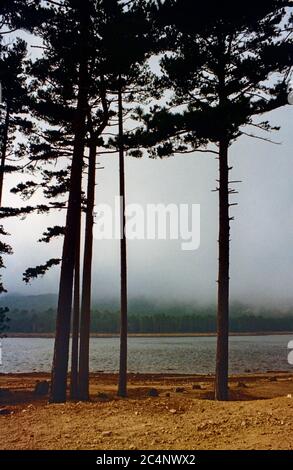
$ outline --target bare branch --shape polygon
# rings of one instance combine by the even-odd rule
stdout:
[[[272,140],[268,138],[266,138],[252,134],[247,133],[243,131],[242,130],[242,134],[252,138],[258,139],[263,141],[271,143],[275,145],[280,145],[283,143],[281,142],[277,142]]]

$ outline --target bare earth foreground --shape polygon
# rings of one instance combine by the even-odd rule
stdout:
[[[129,399],[117,398],[116,393],[117,376],[113,374],[92,374],[91,379],[91,403],[71,402],[64,404],[48,404],[46,398],[39,398],[34,395],[33,390],[37,380],[49,380],[49,374],[18,374],[0,375],[0,449],[187,449],[191,450],[204,449],[293,449],[293,374],[276,372],[263,374],[249,374],[231,377],[230,384],[231,402],[215,402],[211,400],[213,385],[211,376],[194,376],[130,374],[129,379]],[[150,388],[156,388],[159,393],[158,397],[148,396]]]

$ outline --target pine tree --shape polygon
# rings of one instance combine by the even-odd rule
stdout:
[[[290,2],[280,0],[252,2],[248,1],[234,6],[227,2],[196,3],[191,0],[165,1],[156,9],[156,21],[161,26],[167,52],[161,61],[163,76],[159,83],[161,87],[173,90],[173,95],[168,108],[155,107],[143,117],[147,132],[137,132],[137,140],[153,147],[151,155],[163,157],[172,154],[198,151],[215,153],[219,160],[219,252],[217,327],[217,348],[215,390],[215,399],[222,400],[228,399],[228,364],[230,225],[231,217],[229,211],[231,205],[230,196],[237,192],[230,186],[236,183],[229,178],[230,168],[228,160],[230,146],[243,135],[254,135],[254,130],[264,132],[273,130],[268,121],[259,122],[256,118],[287,103],[286,80],[289,68],[292,64],[292,46],[290,22],[292,13],[286,9]],[[177,105],[181,107],[182,111],[176,110]]]
[[[109,122],[111,115],[107,98],[105,86],[104,77],[100,75],[100,80],[96,82],[99,87],[95,95],[100,99],[102,108],[97,114],[96,110],[93,114],[93,109],[89,112],[87,121],[88,125],[89,138],[87,143],[89,151],[88,162],[88,177],[87,181],[85,233],[83,266],[82,287],[81,312],[80,343],[79,366],[79,399],[84,400],[89,400],[89,350],[90,328],[91,299],[92,281],[93,234],[94,214],[96,173],[96,169],[97,147],[101,141],[101,135],[105,129]]]
[[[53,172],[49,170],[42,170],[42,186],[45,197],[54,199],[52,208],[63,208],[64,204],[56,202],[56,198],[60,193],[70,191],[67,212],[68,216],[72,194],[76,192],[76,184],[72,185],[72,174],[77,140],[76,119],[82,110],[83,116],[83,138],[79,143],[79,149],[82,153],[79,170],[85,169],[85,147],[89,147],[89,192],[86,222],[85,251],[83,275],[83,289],[81,299],[81,314],[82,320],[80,349],[81,353],[80,370],[81,380],[79,380],[82,388],[88,389],[88,355],[90,307],[92,247],[92,224],[93,210],[95,183],[96,147],[99,143],[99,137],[107,124],[109,112],[102,84],[103,79],[97,65],[97,54],[94,36],[85,48],[91,56],[83,66],[90,69],[90,78],[80,87],[80,76],[75,72],[82,69],[78,62],[84,61],[84,47],[81,51],[79,25],[79,16],[83,17],[84,13],[77,4],[70,7],[71,2],[67,2],[62,8],[53,9],[52,27],[40,31],[45,43],[44,56],[31,66],[31,73],[35,78],[31,86],[32,97],[30,103],[32,111],[37,118],[46,123],[47,129],[41,129],[31,144],[31,159],[41,166],[54,159],[71,158],[71,167]],[[78,266],[80,213],[80,209],[74,212],[74,230],[76,234],[76,248],[72,258],[62,257],[60,296],[65,284],[73,290],[73,271],[75,271],[72,356],[72,395],[77,396],[77,370],[78,362],[77,355],[78,347],[79,319]],[[63,389],[64,387],[64,360],[68,362],[68,325],[69,317],[64,318],[64,311],[59,304],[58,312],[62,312],[60,321],[61,335],[66,335],[66,343],[61,343],[67,351],[67,358],[62,356],[63,366]],[[42,265],[27,270],[24,277],[25,281],[44,273],[59,260],[53,259]],[[40,184],[29,181],[14,189],[28,194],[33,193]],[[88,94],[81,110],[77,110],[80,96],[86,90]],[[70,265],[71,278],[62,274],[66,263]],[[96,15],[94,2],[90,2],[92,17]],[[67,246],[66,241],[68,232],[67,225],[64,234],[64,247]],[[52,187],[50,179],[52,175],[58,180]],[[81,201],[81,179],[78,191],[80,195],[79,208]],[[54,230],[54,226],[51,232],[43,238],[50,238]],[[56,346],[59,336],[57,328],[56,337]],[[66,297],[67,309],[69,309],[68,297]],[[62,48],[58,47],[62,37]],[[59,360],[55,358],[53,362],[59,364]],[[59,321],[59,314],[57,314],[57,326]],[[101,110],[97,103],[101,101]],[[72,172],[68,179],[68,170]],[[88,395],[83,393],[86,400]],[[68,54],[72,50],[77,52]],[[90,138],[86,137],[89,132]],[[31,208],[27,209],[31,213]]]
[[[29,31],[33,31],[36,26],[40,24],[48,18],[48,10],[40,0],[34,0],[33,2],[29,2],[26,0],[2,0],[0,7],[0,28],[1,30],[0,35],[4,36],[4,35],[16,30],[23,29]],[[46,2],[50,4],[50,0]]]
[[[18,38],[13,45],[7,44],[4,40],[5,35],[11,31],[11,29],[16,27],[16,12],[25,6],[25,2],[19,0],[14,6],[11,2],[2,2],[0,9],[0,83],[1,91],[0,114],[0,209],[2,206],[3,184],[5,172],[11,172],[19,169],[18,165],[7,165],[6,159],[16,155],[16,162],[21,153],[24,146],[17,146],[15,142],[15,133],[18,131],[28,133],[32,126],[21,114],[25,112],[26,108],[26,94],[27,92],[24,72],[26,56],[26,43]],[[0,255],[0,270],[5,267],[2,255],[12,254],[12,248],[1,240]],[[10,309],[5,308],[1,308],[0,317],[0,335],[7,327],[7,323],[8,319],[6,314]],[[7,292],[1,280],[0,285],[0,293]],[[1,235],[8,235],[1,224],[0,229]],[[32,26],[32,21],[26,23],[27,28]],[[18,23],[23,26],[25,21],[24,18]]]
[[[88,70],[90,15],[90,4],[88,0],[69,0],[57,6],[52,6],[53,14],[53,20],[40,29],[40,34],[44,42],[44,58],[46,62],[43,72],[45,83],[48,71],[46,67],[48,60],[53,60],[49,71],[58,82],[58,74],[64,75],[71,72],[77,83],[77,97],[69,111],[72,116],[73,140],[73,148],[70,172],[70,187],[66,218],[61,268],[56,324],[56,332],[52,370],[50,401],[55,402],[62,402],[66,400],[67,377],[69,350],[69,343],[73,288],[73,281],[76,247],[78,239],[78,231],[81,207],[81,187],[86,128],[86,124],[88,85]],[[67,80],[70,94],[72,81],[69,74]],[[42,66],[41,60],[39,64],[41,74]],[[48,108],[48,103],[44,102],[44,107]],[[63,107],[60,105],[60,112],[63,113]],[[60,65],[65,67],[65,71]]]
[[[15,136],[17,131],[26,134],[32,131],[33,125],[27,118],[23,116],[28,110],[27,88],[26,84],[25,65],[27,50],[26,43],[22,40],[18,39],[11,47],[6,47],[2,49],[2,56],[0,60],[0,79],[2,86],[2,98],[0,132],[0,150],[1,154],[0,171],[0,207],[2,203],[4,173],[19,169],[19,166],[6,165],[7,156],[12,157],[16,152]],[[15,160],[17,163],[17,154]]]
[[[118,0],[104,1],[105,18],[104,27],[101,27],[102,44],[101,48],[104,60],[103,67],[104,73],[107,78],[107,90],[116,96],[117,101],[118,135],[117,139],[110,139],[108,145],[117,149],[119,156],[119,184],[121,211],[120,268],[120,307],[121,311],[120,326],[120,357],[119,374],[118,395],[127,396],[127,333],[128,329],[127,308],[127,253],[125,227],[126,223],[125,214],[125,154],[128,147],[126,142],[127,136],[124,130],[124,115],[130,112],[132,102],[139,98],[140,93],[146,90],[149,80],[149,72],[145,62],[151,56],[155,48],[152,27],[149,16],[149,8],[146,1],[136,1],[125,3]],[[123,110],[126,103],[128,103],[128,109]]]

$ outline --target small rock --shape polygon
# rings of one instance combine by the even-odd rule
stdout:
[[[237,385],[238,388],[248,388],[248,386],[243,382],[238,382]]]
[[[203,387],[199,384],[193,384],[192,387],[193,390],[201,390],[202,388]]]
[[[8,408],[3,408],[1,409],[0,410],[0,415],[8,415],[12,413],[12,411]]]
[[[105,393],[101,392],[98,392],[97,397],[99,400],[106,401],[110,399],[109,395]]]
[[[170,397],[170,392],[166,392],[165,396],[168,397]]]
[[[155,388],[151,388],[150,390],[149,388],[147,395],[151,397],[158,397],[159,395],[159,393],[157,389]]]
[[[292,394],[288,394],[287,397],[287,398],[291,399],[292,398]]]
[[[176,393],[181,393],[185,392],[185,388],[183,387],[176,387],[175,390]]]
[[[139,412],[137,411],[136,410],[134,414],[137,416],[138,416]]]
[[[177,412],[177,410],[175,409],[169,409],[169,412],[173,414],[176,414]]]
[[[273,376],[269,378],[269,381],[272,382],[276,382],[277,381],[277,377],[275,376]]]
[[[100,434],[104,437],[108,437],[112,435],[112,431],[104,431]]]
[[[241,424],[242,427],[246,427],[246,421],[242,421]]]
[[[37,381],[36,386],[35,384],[34,394],[38,395],[39,396],[46,396],[49,392],[49,387],[50,385],[48,381]]]

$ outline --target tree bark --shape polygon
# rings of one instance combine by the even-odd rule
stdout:
[[[94,138],[90,145],[88,175],[87,198],[86,220],[85,229],[84,256],[83,267],[82,295],[81,312],[80,341],[79,375],[79,400],[89,400],[89,351],[90,329],[91,303],[91,289],[92,267],[93,239],[93,234],[95,193],[96,163],[96,143]]]
[[[128,330],[127,307],[127,258],[126,245],[125,222],[125,179],[124,156],[123,110],[122,99],[122,93],[121,76],[120,79],[120,83],[118,93],[118,109],[119,131],[119,172],[120,194],[120,207],[121,227],[120,250],[121,264],[120,266],[121,270],[120,274],[121,302],[120,336],[120,361],[119,374],[118,395],[122,397],[127,396],[127,336]]]
[[[219,145],[219,238],[219,254],[218,277],[218,295],[217,318],[217,342],[216,365],[215,388],[215,400],[228,400],[228,359],[229,327],[229,254],[230,232],[229,207],[229,178],[228,155],[228,142],[224,138]]]
[[[2,206],[3,186],[4,177],[5,165],[6,155],[8,143],[8,136],[10,120],[10,109],[8,103],[7,105],[4,127],[3,132],[3,141],[1,145],[1,154],[0,175],[0,207]]]
[[[74,400],[78,398],[78,363],[79,341],[79,332],[80,310],[80,225],[81,219],[79,222],[79,228],[76,245],[75,261],[74,274],[74,291],[73,308],[72,331],[72,338],[71,361],[70,391],[70,398]]]
[[[89,21],[89,7],[88,0],[84,0],[79,4],[80,20],[80,48],[79,71],[79,86],[75,125],[74,147],[71,170],[70,189],[66,221],[66,228],[64,238],[58,300],[54,354],[52,368],[50,402],[62,402],[66,401],[67,378],[72,301],[73,277],[76,245],[81,206],[81,188],[84,145],[86,130],[87,99],[88,77],[88,43]]]

